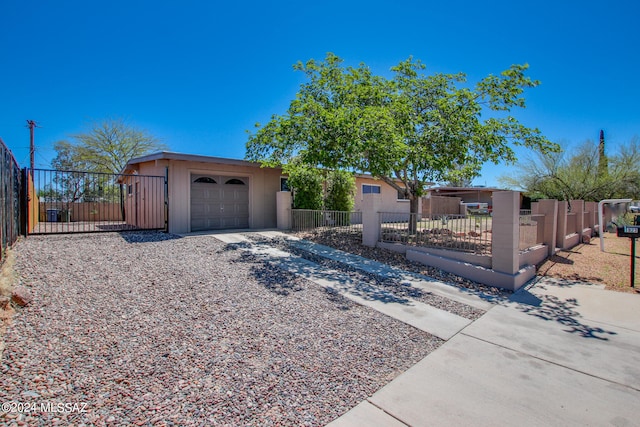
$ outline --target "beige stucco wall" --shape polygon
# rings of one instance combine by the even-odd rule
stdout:
[[[273,228],[277,227],[276,214],[276,192],[280,190],[280,184],[281,170],[233,164],[189,161],[172,159],[145,162],[138,165],[138,172],[143,175],[164,175],[166,166],[168,168],[169,206],[169,233],[190,233],[190,202],[191,174],[201,174],[222,175],[249,179],[249,222],[250,228],[258,229],[265,228]]]
[[[397,200],[397,190],[380,180],[372,178],[357,176],[356,179],[356,189],[355,204],[354,211],[362,211],[363,201],[363,197],[362,188],[363,184],[374,185],[379,185],[381,188],[380,212],[393,212],[410,213],[410,200]],[[418,212],[421,212],[421,206],[419,205]]]

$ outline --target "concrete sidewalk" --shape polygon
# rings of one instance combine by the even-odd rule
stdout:
[[[640,426],[640,295],[607,291],[597,286],[581,285],[566,286],[551,280],[542,280],[534,285],[515,294],[510,302],[496,306],[400,376],[343,416],[331,423],[332,427],[355,426],[504,426],[508,425],[529,426]]]

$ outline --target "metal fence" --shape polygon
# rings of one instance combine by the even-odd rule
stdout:
[[[425,215],[402,213],[380,212],[379,216],[380,226],[380,241],[390,243],[401,243],[409,245],[429,247],[481,254],[491,254],[492,217],[487,215],[468,216],[462,215]]]
[[[2,257],[6,248],[10,246],[15,242],[22,231],[21,227],[24,211],[21,207],[21,195],[23,176],[24,175],[12,154],[0,138],[0,231],[1,249],[0,258]]]
[[[356,212],[319,210],[294,209],[291,211],[292,219],[292,230],[296,232],[302,231],[335,229],[361,231],[362,227],[362,212]]]
[[[129,175],[74,171],[33,169],[33,193],[29,205],[30,217],[29,234],[77,233],[150,229],[165,229],[167,221],[165,205],[166,201],[166,179],[162,176]]]

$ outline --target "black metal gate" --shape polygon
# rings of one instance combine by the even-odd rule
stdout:
[[[167,230],[167,176],[131,175],[74,171],[35,169],[30,172],[30,183],[28,191],[29,209],[28,234],[78,233],[135,230]]]
[[[20,203],[21,199],[20,196],[23,183],[23,177],[20,169],[11,152],[0,138],[0,260],[3,256],[4,250],[15,242],[20,234],[24,231],[21,227],[21,221],[23,218],[23,211]]]

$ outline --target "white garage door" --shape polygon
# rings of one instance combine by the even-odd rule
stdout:
[[[248,179],[244,177],[201,175],[193,174],[191,178],[191,231],[197,231],[219,229],[248,228],[249,224],[249,190]]]

